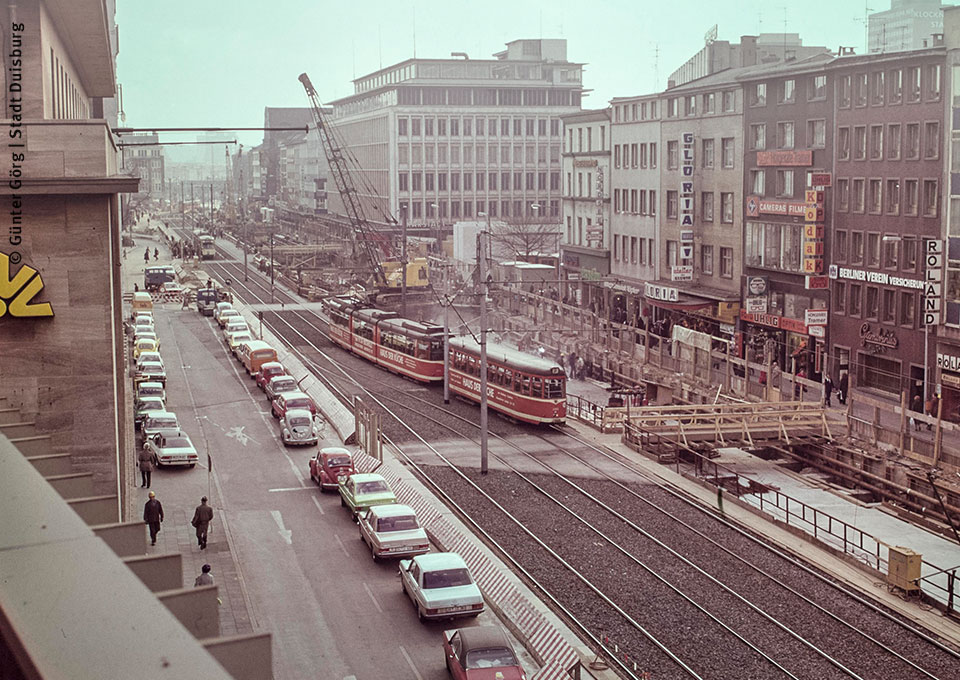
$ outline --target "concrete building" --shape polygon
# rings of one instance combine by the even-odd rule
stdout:
[[[354,178],[369,221],[387,223],[399,218],[401,204],[408,205],[411,226],[470,219],[480,211],[508,223],[522,224],[531,219],[560,219],[560,175],[561,115],[580,109],[582,65],[567,61],[565,39],[515,40],[491,59],[410,59],[354,80],[355,94],[332,102],[335,128],[361,169]],[[344,214],[338,195],[331,195],[330,211]]]
[[[276,200],[281,179],[280,145],[299,142],[306,133],[300,130],[265,130],[260,152],[261,180],[264,201]],[[293,128],[302,127],[305,131],[308,125],[312,125],[313,119],[311,109],[304,107],[264,107],[264,128]]]
[[[891,0],[890,9],[873,13],[868,16],[868,36],[867,41],[869,53],[894,52],[934,47],[944,31],[943,9],[950,6],[936,0]]]
[[[140,198],[160,198],[166,188],[165,167],[165,160],[163,152],[163,147],[159,145],[159,134],[137,134],[125,135],[122,139],[122,172],[127,173],[140,178],[139,189],[135,197]]]
[[[277,206],[280,211],[303,217],[322,215],[327,213],[327,190],[328,166],[321,142],[314,130],[295,142],[280,143],[280,177]]]
[[[607,108],[598,110],[586,110],[562,116],[564,134],[562,170],[563,182],[562,257],[563,277],[567,283],[565,292],[579,302],[588,305],[592,302],[599,306],[604,296],[598,279],[610,273],[610,146],[611,110]]]

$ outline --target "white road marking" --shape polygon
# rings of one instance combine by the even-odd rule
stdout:
[[[423,676],[419,672],[415,666],[410,656],[402,645],[400,645],[399,648],[401,652],[415,676],[418,680],[423,680]]]
[[[318,498],[315,496],[313,496],[312,499],[320,514],[325,514],[323,509],[319,502]]]
[[[251,437],[244,432],[245,426],[235,426],[228,431],[225,436],[236,439],[241,445],[246,446],[248,442],[252,441],[256,444],[257,442]]]
[[[302,486],[298,487],[274,488],[268,489],[268,492],[279,492],[298,491],[311,490],[311,487]]]
[[[345,546],[339,536],[335,534],[334,536],[336,541],[339,545],[342,550],[347,557],[351,557],[350,556]]]
[[[364,582],[363,587],[373,602],[378,612],[383,613],[383,610],[379,603],[367,584]]]
[[[343,680],[357,680],[356,677],[357,676],[351,675],[349,676],[345,676]]]
[[[275,510],[270,512],[279,528],[278,532],[282,536],[288,545],[292,545],[292,531],[285,528],[283,521],[282,516],[280,511]]]

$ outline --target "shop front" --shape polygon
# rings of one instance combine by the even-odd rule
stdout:
[[[937,375],[937,382],[940,387],[940,393],[942,401],[942,419],[954,422],[960,422],[960,346],[947,344],[940,341],[936,357]]]
[[[644,286],[644,305],[643,314],[648,328],[662,337],[670,337],[673,325],[679,325],[706,334],[714,338],[733,342],[735,334],[737,315],[740,311],[739,296],[723,291],[708,291],[702,288],[686,288],[673,284],[647,282]]]
[[[803,372],[807,377],[814,378],[821,372],[824,356],[823,342],[811,334],[820,332],[821,327],[808,327],[804,320],[771,313],[750,312],[741,308],[739,317],[742,325],[740,341],[742,348],[740,355],[751,362],[760,363],[776,362],[781,369],[793,373]]]
[[[560,295],[571,303],[593,311],[604,316],[608,304],[607,291],[603,284],[603,278],[610,273],[609,251],[607,250],[563,244],[561,257],[562,265]]]

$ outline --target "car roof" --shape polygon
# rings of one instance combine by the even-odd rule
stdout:
[[[250,351],[257,351],[267,349],[273,349],[273,347],[266,342],[261,340],[254,340],[251,342],[247,343]]]
[[[301,391],[297,390],[297,391],[284,392],[282,396],[285,402],[294,399],[303,398],[310,399],[309,395]]]
[[[414,560],[422,569],[427,570],[465,568],[468,566],[459,554],[450,552],[440,552],[438,553],[431,553],[415,557]]]
[[[459,629],[463,652],[465,652],[477,649],[505,647],[512,650],[512,645],[501,628],[497,626],[473,626]]]
[[[163,404],[164,402],[163,398],[157,395],[148,395],[143,397],[140,401],[141,404],[156,402]]]
[[[143,302],[148,300],[152,302],[152,298],[148,292],[135,292],[133,295],[133,300]]]
[[[347,455],[352,457],[350,451],[342,447],[325,447],[319,450],[319,454],[338,455]]]
[[[409,506],[401,504],[387,504],[385,505],[374,506],[370,508],[370,511],[375,513],[379,517],[394,517],[416,515],[415,511]]]
[[[166,411],[161,411],[155,412],[148,417],[152,419],[165,418],[171,418],[176,419],[177,417],[174,412]]]
[[[351,475],[350,479],[352,479],[356,482],[386,481],[383,476],[375,473],[361,473],[357,474]]]
[[[162,383],[154,381],[145,381],[140,383],[139,382],[138,390],[144,388],[144,387],[165,389]]]
[[[232,309],[233,307],[232,303],[226,301],[222,301],[217,303],[217,308],[218,306],[221,310],[228,309]],[[210,290],[212,289],[208,289],[206,290]]]
[[[142,371],[156,369],[163,370],[164,366],[160,363],[155,361],[146,361],[139,365]]]
[[[296,409],[290,409],[285,412],[285,417],[304,417],[312,420],[312,413],[307,409],[298,408]]]
[[[269,362],[266,362],[261,365],[261,371],[268,369],[273,369],[275,368],[284,369],[283,364],[277,361],[273,361]]]
[[[294,377],[286,374],[278,375],[271,378],[269,382],[272,383],[275,381],[281,381],[285,379],[294,380],[292,381],[296,382]]]

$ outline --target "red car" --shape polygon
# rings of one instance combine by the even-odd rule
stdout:
[[[496,626],[476,626],[444,631],[443,644],[447,669],[454,680],[526,680],[525,674],[514,652],[511,644],[502,630]]]
[[[303,392],[299,391],[280,393],[273,401],[271,406],[273,418],[282,419],[288,409],[306,409],[310,411],[312,415],[316,415],[317,411],[316,406],[311,398]]]
[[[257,386],[261,389],[265,389],[270,379],[274,377],[287,374],[285,367],[279,362],[267,362],[262,365],[260,370],[255,377]]]
[[[320,450],[315,457],[310,460],[309,464],[311,480],[315,481],[320,487],[321,491],[336,490],[340,478],[344,478],[356,472],[351,454],[348,450],[340,447],[327,447]]]

